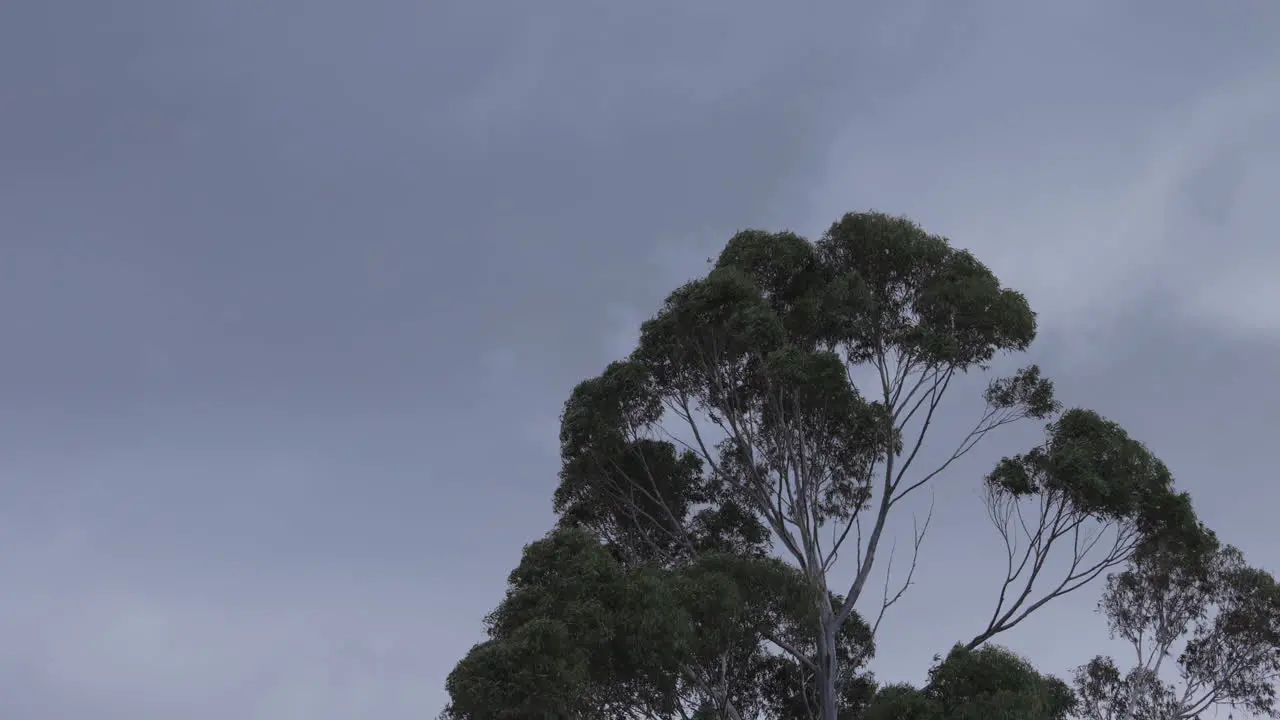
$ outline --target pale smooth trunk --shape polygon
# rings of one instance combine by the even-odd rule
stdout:
[[[838,715],[837,680],[839,669],[838,665],[836,636],[837,628],[836,618],[828,602],[822,613],[818,641],[818,653],[815,678],[818,694],[820,717],[824,720],[836,720]]]

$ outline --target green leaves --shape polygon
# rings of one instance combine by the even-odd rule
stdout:
[[[994,274],[968,252],[953,249],[944,238],[926,233],[910,220],[877,213],[850,213],[834,224],[815,246],[792,233],[740,232],[729,241],[711,273],[672,292],[659,314],[643,325],[640,346],[633,359],[651,368],[661,393],[726,401],[722,396],[745,381],[751,364],[785,347],[803,352],[817,348],[839,349],[850,362],[865,362],[893,350],[922,365],[965,369],[988,362],[998,351],[1025,350],[1036,335],[1035,317],[1022,294],[1002,288]]]
[[[733,268],[746,275],[782,322],[790,343],[804,347],[811,347],[818,337],[822,315],[826,309],[822,307],[822,289],[826,280],[827,270],[821,263],[813,245],[803,238],[790,232],[773,233],[757,230],[747,230],[738,233],[729,240],[716,263],[716,268]]]
[[[988,487],[1017,496],[1045,493],[1065,498],[1073,509],[1081,513],[1107,519],[1130,519],[1143,523],[1143,528],[1152,532],[1168,528],[1170,518],[1160,516],[1178,504],[1173,497],[1173,478],[1166,466],[1141,443],[1133,439],[1118,425],[1089,410],[1072,409],[1047,426],[1048,441],[1028,453],[1003,459],[987,478]]]
[[[521,718],[564,718],[591,717],[589,706],[589,664],[584,654],[577,651],[570,642],[568,629],[563,623],[548,619],[541,619],[520,628],[518,632],[500,641],[490,641],[476,645],[449,675],[445,685],[452,701],[444,716],[458,720],[517,720]]]
[[[691,676],[713,678],[731,658],[735,672],[718,680],[738,708],[770,711],[802,705],[813,684],[797,659],[763,653],[761,639],[773,636],[795,648],[811,648],[817,623],[810,589],[797,570],[775,559],[706,553],[684,567],[623,566],[587,530],[561,529],[526,547],[521,563],[511,574],[507,596],[487,620],[489,640],[474,647],[449,676],[447,686],[452,701],[448,715],[457,720],[485,720],[493,718],[615,718],[629,712],[674,715],[677,705],[687,708],[716,702]],[[869,628],[858,618],[846,625],[840,645],[850,697],[867,692],[868,682],[856,674],[872,654]]]
[[[1038,673],[1029,662],[1004,648],[988,646],[977,650],[953,649],[930,673],[930,684],[921,691],[902,684],[885,687],[877,694],[863,720],[1065,720],[1075,705],[1075,696],[1063,681]]]
[[[487,618],[489,640],[476,646],[454,669],[446,683],[451,699],[450,713],[460,720],[541,717],[557,718],[610,717],[605,709],[620,702],[651,708],[669,708],[674,701],[673,672],[686,649],[685,624],[666,584],[648,573],[626,573],[594,538],[584,531],[560,530],[527,547],[521,563],[511,575],[507,599]]]
[[[600,376],[580,383],[573,391],[565,406],[561,419],[560,441],[562,457],[568,461],[577,459],[590,452],[611,451],[634,437],[637,430],[657,423],[664,411],[664,407],[652,384],[651,371],[644,365],[633,362],[614,362]]]
[[[875,695],[861,720],[942,720],[942,710],[938,703],[925,692],[906,684],[893,684],[881,688]]]
[[[1074,706],[1075,698],[1069,687],[1061,680],[1039,674],[1026,659],[998,646],[987,646],[973,651],[956,648],[932,671],[929,693],[942,708],[942,717],[948,720],[1064,720]]]
[[[1143,444],[1133,439],[1118,425],[1089,410],[1072,409],[1047,426],[1047,441],[1023,455],[1003,458],[986,478],[988,513],[1005,542],[1008,572],[989,626],[966,645],[971,648],[1012,627],[1051,600],[1078,589],[1137,554],[1158,547],[1194,547],[1204,541],[1204,532],[1191,508],[1188,495],[1174,491],[1172,473]],[[1040,404],[1035,373],[1026,373],[1007,384],[993,384],[987,395],[1001,401],[1022,398],[1033,405]],[[1066,556],[1065,572],[1047,584],[1042,574],[1056,548]]]
[[[742,231],[729,241],[708,278],[683,286],[670,296],[662,313],[644,326],[641,345],[646,363],[662,357],[681,367],[715,358],[715,362],[732,362],[749,352],[768,353],[784,342],[803,348],[840,347],[853,362],[864,362],[894,347],[920,362],[963,369],[990,361],[998,351],[1025,350],[1036,336],[1035,316],[1022,294],[1001,287],[994,274],[969,252],[953,249],[944,237],[928,234],[910,220],[875,212],[848,214],[832,225],[816,246],[789,232]],[[663,365],[663,385],[676,388],[680,373],[671,365]]]
[[[1269,573],[1247,566],[1239,549],[1218,545],[1209,533],[1197,554],[1188,554],[1183,547],[1166,547],[1139,553],[1126,571],[1110,576],[1100,606],[1114,635],[1127,641],[1137,652],[1139,664],[1123,674],[1110,657],[1098,657],[1077,671],[1076,682],[1084,703],[1086,720],[1104,720],[1119,712],[1132,712],[1137,718],[1166,717],[1193,718],[1218,705],[1244,709],[1256,716],[1279,717],[1275,703],[1275,680],[1280,677],[1280,587]],[[1177,664],[1173,672],[1160,673],[1170,663]],[[1176,673],[1177,683],[1163,679]]]
[[[566,403],[561,423],[561,482],[553,495],[553,506],[566,526],[588,527],[611,542],[622,556],[631,560],[669,560],[691,550],[688,522],[694,506],[710,499],[702,461],[694,452],[677,450],[673,443],[648,437],[648,431],[665,409],[653,389],[651,374],[645,366],[630,361],[611,364],[601,376],[579,383]],[[702,542],[745,546],[759,537],[749,518],[738,515],[737,521],[754,540],[746,541],[726,517],[704,518],[703,533],[714,529],[726,537],[703,537]]]
[[[528,717],[614,717],[609,708],[637,708],[652,712],[672,712],[679,699],[681,671],[697,644],[691,620],[683,605],[688,588],[659,569],[641,567],[628,570],[619,564],[589,532],[563,528],[528,546],[521,562],[512,574],[506,599],[488,618],[489,640],[475,647],[448,678],[452,714],[461,720]]]
[[[1085,720],[1110,720],[1114,718],[1125,717],[1132,703],[1128,683],[1111,658],[1101,656],[1076,669],[1074,676],[1075,687],[1079,701],[1079,714]]]
[[[990,408],[1004,411],[1015,410],[1025,417],[1044,419],[1060,410],[1062,405],[1055,398],[1053,381],[1042,377],[1039,366],[1031,365],[1018,371],[1010,377],[996,379],[990,383],[983,397]]]
[[[759,467],[753,474],[782,479],[799,468],[815,491],[810,501],[819,520],[848,518],[867,504],[871,471],[896,436],[884,405],[867,402],[849,382],[843,361],[833,352],[809,351],[793,347],[769,353],[753,386],[759,407],[754,408],[753,458]],[[730,446],[730,453],[743,447],[742,437]],[[796,467],[798,456],[804,456],[803,469]],[[759,477],[751,477],[745,478],[762,484]]]
[[[673,292],[660,312],[642,325],[640,344],[632,359],[649,368],[661,393],[669,397],[695,397],[711,399],[712,406],[729,402],[734,391],[745,382],[754,363],[759,357],[782,347],[787,339],[783,323],[745,272],[733,267],[716,268],[704,279],[689,283]]]
[[[1164,463],[1118,425],[1089,410],[1075,409],[1063,413],[1056,422],[1047,425],[1047,442],[1025,454],[1001,460],[985,480],[991,494],[1016,499],[1039,494],[1062,513],[1082,521],[1085,517],[1116,527],[1122,536],[1134,536],[1132,547],[1126,539],[1122,553],[1106,560],[1108,565],[1123,563],[1131,552],[1178,552],[1188,557],[1211,548],[1214,540],[1198,520],[1186,493],[1176,491],[1172,474]]]
[[[866,361],[885,348],[895,347],[926,364],[966,368],[988,362],[999,351],[1027,349],[1036,335],[1035,316],[1022,294],[1002,288],[994,274],[968,252],[953,249],[945,238],[927,233],[911,220],[873,213],[850,213],[832,225],[818,244],[819,255],[831,274],[828,308],[833,320],[827,329],[829,340],[848,348],[851,356]]]

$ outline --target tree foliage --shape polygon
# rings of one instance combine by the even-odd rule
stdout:
[[[1099,656],[1077,670],[1076,683],[1087,720],[1189,720],[1217,707],[1240,709],[1257,716],[1280,717],[1275,704],[1275,680],[1280,677],[1280,587],[1269,573],[1248,566],[1238,548],[1217,545],[1211,536],[1194,555],[1157,548],[1138,554],[1126,571],[1109,576],[1101,605],[1113,635],[1125,641],[1134,650],[1135,664],[1124,672],[1111,657]]]
[[[653,572],[626,572],[591,535],[583,531],[562,530],[528,546],[519,566],[510,574],[508,596],[486,619],[488,640],[474,647],[449,676],[446,685],[451,698],[450,717],[469,720],[519,718],[612,718],[628,712],[667,712],[674,702],[673,669],[689,651],[688,623],[680,614],[677,596],[682,590]]]
[[[990,622],[939,666],[926,690],[882,689],[878,703],[928,701],[945,717],[977,717],[940,685],[969,662],[1007,669],[1029,685],[980,692],[970,705],[1016,717],[1058,717],[1056,701],[1030,701],[1058,687],[984,644],[1053,599],[1081,587],[1146,547],[1190,547],[1199,528],[1187,497],[1175,491],[1169,470],[1120,427],[1088,409],[1062,410],[1051,383],[1034,364],[987,382],[983,414],[950,451],[926,466],[922,449],[955,378],[989,370],[998,355],[1028,350],[1036,334],[1036,317],[1023,294],[1005,287],[979,259],[904,218],[871,212],[846,214],[815,243],[789,232],[741,231],[731,238],[707,274],[677,288],[641,329],[636,350],[575,387],[562,412],[560,482],[553,496],[559,530],[527,551],[507,598],[489,621],[489,640],[473,649],[449,680],[457,718],[507,717],[494,708],[523,708],[539,717],[666,716],[853,718],[865,712],[875,687],[864,670],[880,618],[905,587],[867,608],[863,595],[894,511],[997,428],[1028,419],[1048,422],[1045,444],[1000,462],[986,480],[991,516],[1005,537],[1010,566]],[[1043,577],[1051,551],[1076,555],[1063,579]],[[644,652],[622,649],[619,638],[650,643]]]
[[[799,717],[815,703],[811,673],[789,659],[765,652],[760,640],[765,636],[799,648],[812,645],[816,618],[807,585],[794,568],[771,558],[749,558],[709,552],[676,569],[650,565],[626,566],[586,529],[561,528],[526,548],[521,563],[510,576],[507,597],[486,620],[489,639],[475,646],[450,674],[446,685],[452,700],[447,716],[458,719],[675,717],[701,712],[722,718],[730,705],[740,716]],[[840,656],[848,671],[844,700],[852,707],[864,705],[872,690],[871,678],[857,672],[873,655],[869,629],[864,622],[850,622],[840,637]]]
[[[996,634],[1013,627],[1050,600],[1084,586],[1111,569],[1124,564],[1144,547],[1196,548],[1208,538],[1196,520],[1188,494],[1176,491],[1170,470],[1141,443],[1131,438],[1123,428],[1091,411],[1072,408],[1047,426],[1045,443],[1024,454],[1002,459],[986,479],[988,513],[1004,541],[1008,570],[987,628],[967,644],[972,649]],[[1051,578],[1044,572],[1056,550],[1066,559],[1066,570]]]
[[[930,671],[930,683],[922,690],[906,685],[891,685],[881,689],[871,703],[863,720],[1065,720],[1075,705],[1075,695],[1064,681],[1040,673],[1025,659],[1002,647],[989,645],[974,651],[958,645]]]

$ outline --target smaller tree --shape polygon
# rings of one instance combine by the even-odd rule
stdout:
[[[600,719],[668,714],[680,700],[677,669],[690,651],[689,623],[673,586],[656,569],[625,570],[597,540],[584,530],[559,530],[526,547],[520,565],[511,573],[506,598],[486,619],[488,639],[472,648],[449,675],[445,684],[451,700],[445,716],[454,720],[514,720],[531,717]]]
[[[1134,649],[1135,661],[1129,671],[1122,671],[1111,657],[1099,656],[1077,670],[1075,681],[1081,700],[1081,716],[1089,720],[1194,720],[1211,708],[1225,706],[1272,718],[1280,717],[1275,704],[1275,682],[1280,676],[1280,587],[1269,573],[1247,566],[1239,549],[1219,545],[1208,533],[1206,545],[1196,548],[1163,546],[1138,552],[1125,572],[1109,576],[1100,608],[1105,614],[1113,636],[1123,639]]]
[[[886,686],[877,693],[863,720],[1065,720],[1076,704],[1071,687],[1061,680],[1038,672],[1027,660],[1000,646],[989,645],[973,650],[958,645],[930,671],[930,681],[927,687],[919,690],[904,684]]]
[[[510,575],[507,596],[486,619],[488,639],[474,647],[457,665],[445,682],[451,701],[443,720],[519,720],[530,718],[586,720],[706,718],[804,718],[817,705],[812,666],[764,649],[763,638],[799,651],[814,647],[819,619],[808,583],[798,570],[777,559],[708,552],[674,567],[624,562],[615,549],[584,527],[561,527],[526,547],[520,565]],[[870,677],[861,670],[873,655],[870,627],[856,615],[843,628],[837,647],[845,674],[840,685],[843,700],[849,708],[864,708],[873,688]],[[833,595],[828,601],[836,606],[844,599]]]

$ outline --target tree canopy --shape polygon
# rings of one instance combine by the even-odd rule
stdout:
[[[1192,720],[1220,707],[1247,712],[1256,717],[1280,717],[1275,701],[1275,682],[1280,676],[1280,586],[1268,572],[1246,565],[1242,552],[1231,546],[1220,546],[1215,538],[1199,547],[1195,555],[1158,549],[1138,554],[1126,571],[1109,576],[1100,605],[1113,636],[1123,640],[1133,650],[1135,661],[1123,670],[1112,657],[1100,655],[1078,669],[1075,678],[1085,720]]]
[[[1086,586],[1128,564],[1140,575],[1151,558],[1203,557],[1214,540],[1163,463],[1121,427],[1091,409],[1065,408],[1036,364],[987,380],[980,419],[939,458],[926,464],[923,448],[956,377],[990,373],[997,356],[1027,351],[1036,337],[1037,319],[1023,294],[1005,287],[980,260],[906,219],[869,211],[844,215],[815,243],[789,232],[742,231],[732,236],[706,275],[676,288],[641,330],[636,350],[575,387],[564,407],[560,436],[562,468],[552,504],[560,520],[549,536],[527,547],[505,598],[487,620],[487,635],[449,676],[450,717],[460,720],[491,718],[994,718],[1060,720],[1078,708],[1072,688],[990,642],[1057,598]],[[874,654],[879,620],[906,588],[872,599],[865,591],[890,522],[913,492],[951,474],[953,464],[999,428],[1025,421],[1044,423],[1045,441],[1023,453],[999,460],[985,479],[988,514],[1004,541],[1009,573],[993,585],[993,614],[933,668],[926,687],[880,686],[866,669]],[[1203,675],[1224,672],[1206,642],[1186,662]],[[1250,612],[1252,637],[1271,641]],[[926,518],[912,541],[917,552],[925,539]]]
[[[924,690],[901,684],[885,686],[876,693],[863,720],[1067,720],[1076,705],[1076,699],[1070,687],[1062,680],[1041,674],[1024,658],[1003,647],[988,645],[974,651],[958,645],[930,671],[930,683]]]

